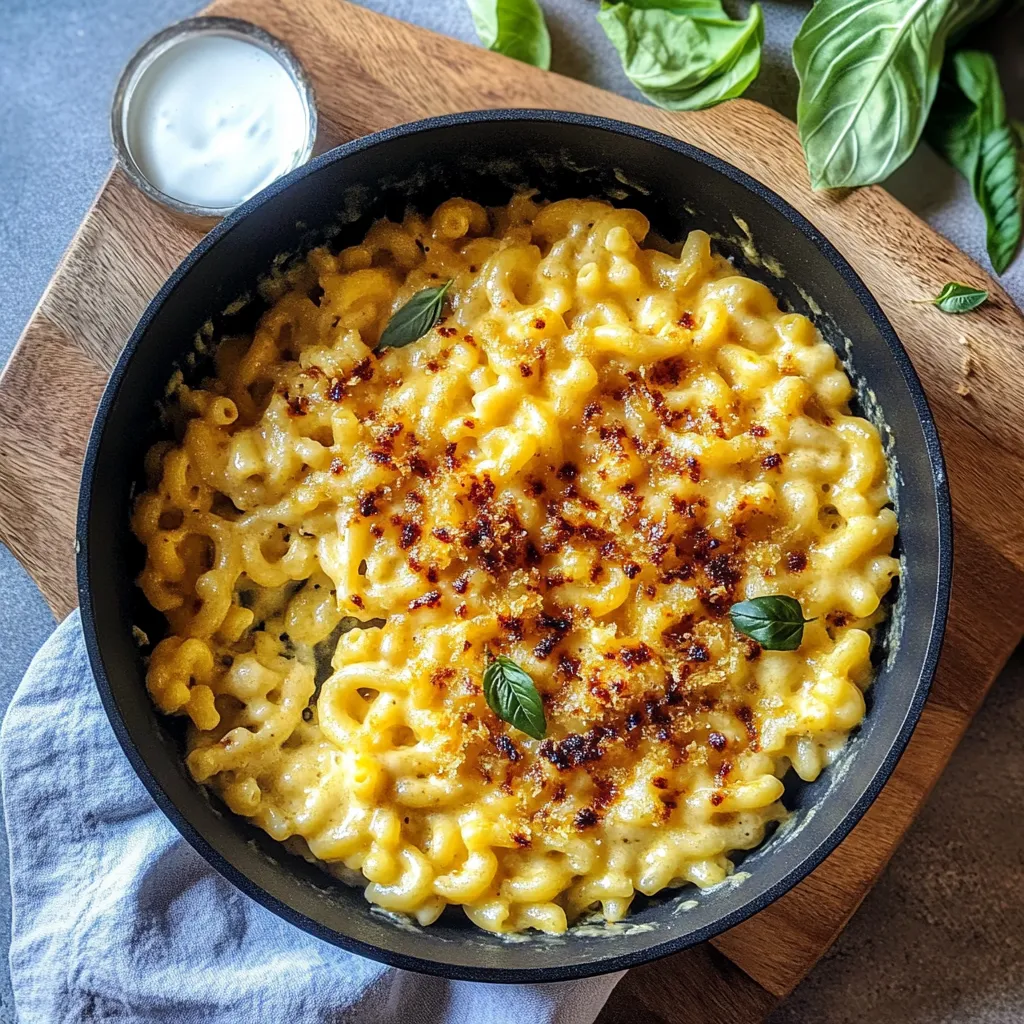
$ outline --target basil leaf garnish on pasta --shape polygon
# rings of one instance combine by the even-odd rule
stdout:
[[[988,291],[957,282],[948,282],[931,303],[944,312],[950,314],[959,314],[971,311],[977,308],[989,299]]]
[[[798,649],[802,641],[804,624],[814,619],[804,619],[800,603],[792,597],[781,595],[774,595],[755,598],[735,604],[730,608],[730,618],[735,629],[757,641],[765,650],[792,651]]]
[[[440,319],[446,295],[453,282],[450,280],[437,287],[426,288],[416,293],[393,315],[382,333],[377,346],[378,350],[391,347],[403,347],[420,339],[432,329]]]
[[[542,700],[529,674],[508,657],[499,656],[489,660],[483,674],[483,690],[488,706],[499,718],[535,739],[545,738],[547,727]]]

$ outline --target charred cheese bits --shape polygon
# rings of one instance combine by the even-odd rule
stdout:
[[[593,201],[538,203],[524,193],[499,210],[455,198],[428,215],[375,223],[362,243],[335,253],[322,248],[272,286],[271,301],[253,335],[221,341],[214,373],[198,390],[179,385],[173,402],[181,433],[149,454],[150,487],[136,501],[132,526],[149,553],[139,584],[170,627],[150,658],[147,686],[161,711],[190,716],[187,762],[192,775],[271,835],[365,886],[366,899],[428,925],[451,903],[485,930],[559,932],[588,909],[621,920],[635,895],[689,883],[711,887],[731,873],[730,851],[754,847],[783,815],[783,775],[815,779],[864,716],[873,628],[899,566],[891,553],[897,529],[879,432],[848,409],[853,389],[833,350],[804,316],[781,312],[771,292],[713,253],[707,233],[692,231],[677,256],[643,246],[649,223],[640,213]],[[535,740],[492,713],[481,688],[487,658],[504,655],[527,672],[542,698],[546,735]],[[767,651],[729,625],[732,603],[772,593],[797,598],[808,620],[798,651]],[[419,291],[451,281],[440,323],[412,345],[376,350],[388,318]]]

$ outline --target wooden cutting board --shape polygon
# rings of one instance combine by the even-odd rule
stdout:
[[[973,262],[879,188],[828,196],[811,193],[793,124],[765,107],[741,99],[701,113],[670,114],[334,0],[219,0],[206,12],[249,19],[286,41],[306,66],[316,90],[321,116],[320,150],[394,124],[443,113],[493,107],[544,107],[603,115],[651,127],[719,155],[777,191],[823,231],[862,276],[891,319],[924,382],[944,443],[953,497],[957,548],[949,629],[936,683],[915,735],[894,776],[857,828],[814,874],[762,913],[705,945],[629,973],[617,987],[600,1019],[604,1022],[666,1021],[682,1024],[758,1021],[797,984],[827,949],[875,881],[945,765],[987,689],[1024,632],[1024,463],[1024,321],[1008,297]],[[0,381],[0,536],[32,574],[59,618],[75,607],[74,520],[82,458],[96,404],[117,355],[149,299],[200,236],[147,202],[116,169],[104,185],[28,325]],[[951,278],[990,288],[993,300],[977,313],[954,319],[912,301],[934,295]]]

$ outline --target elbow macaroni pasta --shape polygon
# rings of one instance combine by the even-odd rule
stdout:
[[[589,200],[539,204],[523,193],[498,210],[453,198],[428,216],[374,224],[362,243],[335,253],[319,248],[285,277],[252,336],[221,341],[212,378],[173,396],[184,432],[148,454],[149,488],[136,501],[132,527],[148,553],[139,585],[170,626],[150,658],[147,687],[161,712],[189,716],[188,768],[233,810],[347,877],[362,873],[367,900],[429,924],[451,903],[488,931],[560,931],[589,908],[620,920],[634,896],[689,882],[710,887],[731,873],[730,851],[753,848],[784,813],[782,778],[791,767],[807,781],[817,776],[864,714],[873,627],[883,616],[881,601],[898,571],[882,444],[875,427],[848,411],[852,388],[834,352],[804,316],[781,312],[772,294],[713,253],[707,233],[692,231],[677,257],[642,246],[649,224],[640,213]],[[488,710],[480,683],[486,651],[508,655],[531,674],[545,704],[549,735],[537,742]],[[768,652],[730,627],[730,604],[768,592],[797,596],[810,622],[798,652]],[[446,317],[422,339],[401,349],[373,350],[389,315],[418,290],[452,278]],[[330,670],[318,689],[317,662]]]

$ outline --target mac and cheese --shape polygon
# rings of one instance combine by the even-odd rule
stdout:
[[[688,882],[710,887],[731,873],[730,851],[753,848],[780,817],[786,771],[814,780],[864,715],[872,630],[899,565],[891,553],[898,524],[886,491],[886,463],[877,429],[848,410],[853,389],[833,350],[804,315],[781,312],[771,292],[713,253],[707,233],[692,231],[676,256],[643,245],[649,224],[641,213],[595,201],[538,202],[523,193],[498,210],[455,198],[428,215],[375,223],[362,243],[334,253],[322,248],[272,286],[272,302],[251,337],[228,337],[217,347],[215,374],[197,389],[179,384],[173,402],[180,435],[149,453],[149,488],[137,499],[132,526],[148,552],[139,584],[171,629],[151,654],[147,686],[161,711],[190,716],[187,767],[234,811],[341,873],[363,875],[367,900],[429,924],[451,903],[483,929],[561,931],[588,908],[620,920],[635,896]],[[533,740],[490,712],[480,684],[487,654],[506,655],[527,671],[544,699],[548,736]],[[729,625],[732,603],[767,593],[795,596],[809,620],[799,651],[767,651]],[[389,316],[414,294],[452,279],[442,322],[413,345],[374,351]]]

